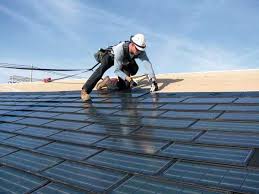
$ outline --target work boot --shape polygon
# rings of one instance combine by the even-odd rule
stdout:
[[[81,91],[81,100],[84,102],[90,101],[91,99],[90,95],[83,89]]]
[[[101,90],[103,87],[107,87],[107,86],[110,81],[110,80],[109,76],[106,76],[103,80],[97,83],[96,88],[97,90]]]

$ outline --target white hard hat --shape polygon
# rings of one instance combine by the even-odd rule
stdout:
[[[131,42],[133,42],[138,50],[143,51],[144,51],[146,46],[145,39],[144,35],[142,34],[137,34],[133,36],[131,36]]]

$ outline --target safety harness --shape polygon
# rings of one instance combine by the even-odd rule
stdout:
[[[130,41],[125,41],[123,45],[123,48],[124,56],[127,60],[129,63],[123,67],[128,72],[130,72],[131,77],[132,75],[136,75],[137,72],[139,68],[135,60],[137,57],[138,59],[139,54],[134,56],[131,58],[129,51],[129,47]]]

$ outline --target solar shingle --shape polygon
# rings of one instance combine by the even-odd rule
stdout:
[[[92,103],[82,103],[80,99],[80,91],[66,92],[24,93],[0,93],[0,193],[12,192],[17,193],[116,193],[225,193],[254,193],[259,192],[259,125],[258,121],[259,92],[234,92],[230,93],[218,92],[164,93],[150,94],[145,90],[139,90],[109,93],[92,91]]]

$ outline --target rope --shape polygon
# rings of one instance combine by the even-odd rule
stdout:
[[[64,79],[76,76],[82,74],[86,72],[93,71],[94,68],[99,65],[99,62],[92,67],[93,68],[87,69],[79,73],[74,74],[65,76],[63,77],[58,78],[50,80],[49,82],[51,82]]]
[[[24,65],[13,64],[5,63],[0,63],[0,68],[17,69],[23,70],[27,70],[44,71],[76,71],[82,71],[80,72],[75,74],[63,76],[63,77],[58,78],[50,80],[47,82],[51,82],[68,78],[76,76],[82,74],[86,72],[93,71],[94,68],[99,65],[99,62],[92,67],[93,68],[87,69],[58,69],[44,68],[32,67]]]
[[[32,67],[24,65],[11,64],[7,63],[0,63],[0,68],[16,69],[27,70],[43,71],[81,71],[85,69],[60,69],[44,68]]]
[[[52,74],[59,77],[63,76],[67,76],[70,74],[61,73],[57,72],[53,72],[47,71],[48,74]],[[84,77],[80,76],[74,76],[74,78],[81,79],[85,78]]]

